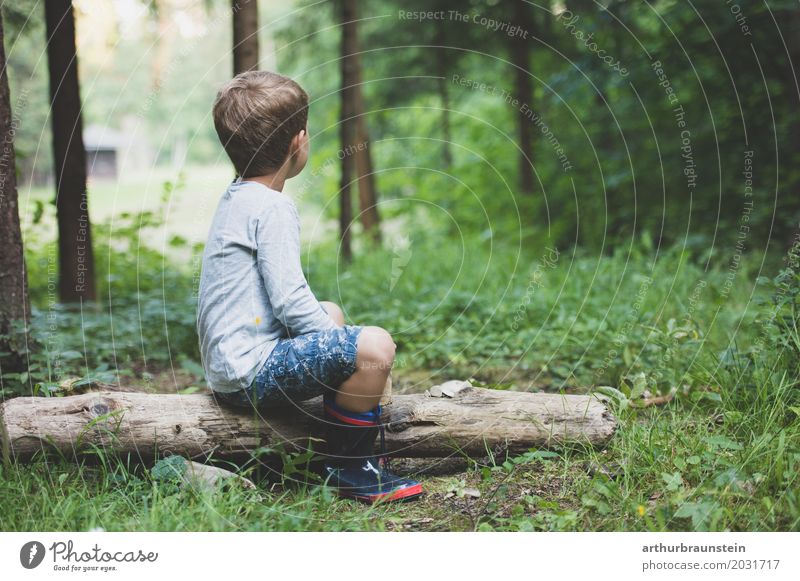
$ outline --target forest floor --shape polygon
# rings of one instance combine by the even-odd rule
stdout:
[[[5,530],[282,530],[484,531],[495,530],[796,530],[800,524],[796,482],[800,476],[797,421],[780,435],[774,424],[770,432],[754,435],[748,447],[734,439],[726,414],[678,401],[657,408],[622,413],[620,430],[605,450],[533,450],[514,457],[502,453],[476,460],[457,455],[442,459],[392,459],[392,469],[422,481],[425,494],[414,501],[371,506],[334,496],[329,488],[307,483],[290,460],[276,472],[248,469],[240,472],[257,482],[256,492],[233,485],[212,490],[196,490],[153,479],[147,468],[100,452],[80,464],[42,457],[30,465],[14,465],[0,468],[0,529]],[[396,375],[399,392],[418,389],[427,374],[421,370]],[[178,380],[182,388],[196,382],[185,370]],[[784,455],[783,465],[776,467],[769,450]],[[171,372],[163,369],[154,379],[170,377]]]
[[[707,265],[683,247],[652,249],[644,243],[608,256],[563,249],[557,262],[542,264],[545,245],[531,242],[524,256],[517,245],[487,247],[483,238],[468,239],[458,248],[429,231],[414,234],[409,254],[390,248],[359,253],[347,270],[335,261],[336,243],[318,245],[303,258],[308,280],[318,297],[344,305],[348,321],[390,328],[399,350],[393,373],[397,393],[420,391],[449,379],[467,379],[489,389],[583,393],[597,389],[607,396],[620,424],[606,449],[531,449],[521,455],[433,461],[425,467],[397,458],[392,467],[418,475],[426,493],[418,501],[372,506],[336,497],[329,488],[299,482],[298,459],[289,455],[269,479],[243,470],[258,483],[255,491],[236,486],[199,492],[154,479],[148,468],[98,450],[81,464],[41,458],[29,464],[0,467],[0,529],[5,530],[422,530],[562,531],[567,530],[799,530],[800,526],[800,335],[794,306],[800,296],[800,275],[784,270],[779,256],[765,266],[758,257],[742,257],[737,276],[731,281],[725,259]],[[159,252],[140,246],[142,216],[121,219],[112,239],[100,228],[96,247],[108,270],[100,283],[105,303],[77,310],[47,302],[48,247],[26,238],[33,305],[33,335],[47,348],[33,353],[28,371],[3,375],[2,396],[60,394],[60,380],[73,375],[150,390],[187,393],[205,390],[197,349],[194,263],[172,264]],[[638,408],[642,397],[674,393],[666,405]],[[157,217],[147,214],[147,223],[159,227]]]

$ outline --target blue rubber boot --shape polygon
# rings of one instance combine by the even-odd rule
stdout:
[[[323,466],[324,476],[328,485],[335,487],[338,495],[363,501],[371,504],[381,500],[385,502],[416,499],[423,493],[422,485],[417,481],[398,476],[390,471],[385,445],[384,426],[380,419],[382,409],[380,405],[372,410],[362,413],[347,411],[335,404],[333,394],[326,394],[324,398],[324,419],[326,423],[327,456]],[[379,432],[381,437],[381,453],[379,458],[374,453],[374,444]]]

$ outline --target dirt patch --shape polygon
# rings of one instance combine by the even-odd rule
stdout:
[[[209,392],[204,382],[200,382],[195,374],[181,368],[168,368],[155,369],[151,366],[146,371],[141,364],[132,367],[133,375],[120,375],[120,387],[148,393],[155,393],[174,394],[193,387],[199,392]]]
[[[467,372],[448,371],[447,373],[420,369],[396,369],[392,371],[393,392],[397,394],[407,394],[422,393],[430,387],[452,379],[470,380],[473,385],[495,389],[531,392],[559,392],[580,394],[589,392],[587,387],[573,384],[548,375],[513,367],[483,367],[472,376]],[[209,391],[204,382],[195,374],[183,368],[167,366],[160,368],[155,368],[151,365],[146,368],[141,362],[130,365],[132,374],[121,376],[120,385],[124,388],[153,393],[176,393],[191,387],[203,392]]]
[[[573,394],[583,394],[589,392],[589,387],[577,385],[574,380],[563,380],[548,374],[523,369],[516,367],[482,367],[471,375],[468,371],[461,372],[453,371],[446,373],[432,372],[428,370],[404,369],[397,369],[392,371],[394,393],[404,394],[415,393],[422,393],[431,386],[453,379],[470,380],[473,385],[495,389],[529,392],[561,392]]]
[[[586,476],[579,470],[571,470],[565,473],[562,465],[551,462],[536,462],[518,466],[510,473],[494,472],[490,479],[484,480],[480,472],[473,470],[449,476],[421,477],[426,494],[417,501],[385,508],[382,514],[389,531],[466,531],[475,530],[484,522],[499,526],[512,517],[523,519],[534,516],[542,510],[541,505],[556,505],[561,509],[577,508],[580,501],[571,494],[576,479]]]

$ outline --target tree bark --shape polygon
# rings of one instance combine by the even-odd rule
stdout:
[[[232,0],[233,42],[233,70],[234,76],[245,71],[255,70],[259,69],[258,8],[257,0]]]
[[[59,232],[59,290],[61,301],[68,303],[96,299],[96,288],[86,180],[86,158],[82,134],[81,102],[76,50],[73,8],[70,0],[48,0],[45,4],[45,11],[52,121],[54,164],[57,191],[56,196],[57,217]]]
[[[152,8],[155,14],[157,28],[156,35],[152,42],[155,44],[155,52],[151,67],[152,75],[152,91],[156,92],[160,91],[165,80],[163,75],[168,69],[173,41],[173,36],[170,31],[171,23],[171,15],[168,11],[168,4],[163,0],[158,0],[152,3]]]
[[[352,195],[351,190],[355,166],[355,159],[348,151],[348,146],[356,141],[354,124],[352,120],[354,116],[354,100],[353,96],[354,86],[351,82],[353,61],[346,57],[350,42],[348,36],[352,31],[343,25],[348,16],[346,2],[340,0],[340,16],[342,24],[341,58],[340,65],[341,76],[340,132],[340,140],[342,155],[340,187],[340,233],[342,257],[345,262],[350,262],[352,258],[351,230],[352,214]]]
[[[353,77],[353,60],[346,58],[352,42],[350,36],[353,32],[351,28],[344,25],[350,16],[347,2],[340,0],[340,12],[342,25],[341,64],[341,100],[340,123],[340,139],[342,155],[340,190],[340,230],[342,253],[343,258],[347,263],[352,260],[351,228],[352,216],[352,195],[351,190],[355,166],[355,159],[348,151],[348,146],[356,142],[355,126],[352,120],[354,116],[354,104],[355,100],[353,94],[355,87],[352,81]]]
[[[0,372],[21,371],[26,367],[25,352],[28,345],[27,325],[31,317],[27,291],[27,275],[20,226],[16,177],[16,161],[14,145],[15,124],[13,120],[7,72],[7,64],[4,46],[4,32],[2,19],[0,15],[0,129],[2,148],[0,160],[0,251],[0,353],[9,353],[8,357],[0,354]]]
[[[453,164],[452,147],[451,117],[450,113],[451,105],[448,76],[454,67],[453,60],[449,47],[450,43],[447,38],[447,27],[452,23],[440,20],[434,22],[434,30],[433,43],[436,47],[435,60],[437,79],[437,90],[441,102],[442,144],[442,160],[445,170],[451,169]]]
[[[533,92],[530,74],[530,37],[533,33],[533,20],[530,6],[520,0],[514,0],[514,23],[529,33],[528,38],[516,37],[510,39],[511,49],[511,59],[514,66],[515,94],[520,103],[520,109],[518,113],[518,139],[520,150],[519,159],[519,186],[521,191],[526,194],[532,194],[534,189],[534,174],[532,160],[532,122],[521,108],[526,103],[529,109],[533,109]]]
[[[351,115],[344,116],[345,107],[343,105],[342,123],[353,125],[352,129],[344,130],[342,134],[347,137],[347,141],[343,140],[342,147],[344,157],[354,156],[357,176],[360,208],[360,221],[365,233],[369,235],[374,242],[379,243],[381,238],[379,213],[377,207],[377,198],[368,132],[364,118],[365,110],[361,85],[361,64],[357,21],[358,17],[356,0],[341,0],[342,48],[342,98],[349,101],[347,109]]]
[[[450,115],[450,107],[451,107],[448,83],[443,74],[437,81],[437,85],[442,105],[442,134],[443,138],[442,153],[442,159],[445,169],[448,170],[452,167],[453,162],[452,151],[452,135]]]
[[[787,125],[788,132],[782,141],[784,145],[780,154],[784,160],[780,167],[781,197],[783,201],[783,213],[787,216],[782,222],[776,225],[776,237],[786,250],[792,247],[800,218],[800,178],[796,169],[800,158],[800,88],[797,83],[800,78],[800,8],[795,6],[779,20],[784,28],[784,36],[787,40],[788,56],[784,81],[784,93],[791,104],[792,113]]]
[[[351,186],[353,171],[353,159],[346,155],[342,160],[340,188],[340,214],[339,218],[340,226],[340,239],[342,259],[346,262],[351,262],[352,258],[351,229],[350,229],[352,218],[352,201]],[[345,139],[344,135],[347,131],[343,123],[340,127],[343,143]]]
[[[370,142],[363,114],[364,114],[363,102],[360,97],[357,99],[358,109],[356,113],[357,141],[355,156],[356,169],[358,176],[360,212],[361,223],[365,233],[369,235],[373,242],[377,244],[381,242],[380,220],[377,203],[377,198],[375,186],[375,177],[370,148]],[[360,94],[360,89],[356,92]]]
[[[4,460],[26,461],[41,451],[53,451],[69,457],[101,448],[108,452],[134,455],[146,462],[159,455],[177,454],[192,459],[244,459],[257,448],[283,446],[286,451],[317,449],[323,434],[321,397],[259,413],[222,406],[209,394],[173,395],[105,391],[65,397],[19,397],[0,404]],[[482,458],[492,449],[521,453],[533,447],[556,447],[567,444],[605,445],[614,434],[617,422],[601,400],[589,395],[564,395],[491,390],[466,386],[449,397],[434,397],[426,394],[396,395],[383,410],[387,450],[397,457],[445,457],[461,453]]]

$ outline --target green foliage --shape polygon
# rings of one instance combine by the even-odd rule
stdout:
[[[425,479],[434,503],[457,501],[469,508],[441,515],[432,527],[480,530],[787,530],[800,527],[800,501],[796,492],[800,456],[800,417],[794,349],[793,271],[784,271],[776,280],[750,285],[760,262],[745,256],[730,289],[725,268],[704,269],[698,258],[682,248],[661,249],[657,257],[644,243],[608,257],[548,245],[522,248],[505,240],[465,234],[462,247],[449,244],[434,220],[401,229],[407,241],[388,237],[385,250],[360,251],[347,269],[336,264],[333,243],[322,243],[305,256],[307,277],[319,298],[341,303],[350,322],[385,326],[398,344],[397,377],[423,372],[427,381],[471,376],[476,384],[497,388],[584,392],[594,389],[610,397],[621,426],[606,452],[583,449],[533,450],[516,457],[495,449],[454,482]],[[44,476],[38,467],[14,466],[0,481],[0,499],[6,531],[36,526],[58,529],[101,526],[109,530],[342,529],[374,530],[397,518],[415,521],[417,509],[386,509],[385,519],[369,519],[361,506],[340,510],[329,491],[309,476],[310,454],[281,454],[281,464],[280,493],[271,494],[267,505],[252,502],[243,490],[224,497],[179,489],[173,484],[136,476],[136,468],[95,450],[101,469],[66,465]],[[113,276],[105,281],[103,294],[112,298],[101,310],[87,309],[81,314],[47,304],[47,294],[37,290],[34,333],[47,346],[49,315],[55,313],[64,347],[35,355],[27,377],[4,377],[7,390],[15,382],[41,395],[65,392],[54,378],[74,374],[88,380],[125,373],[145,379],[162,365],[175,364],[198,373],[194,315],[192,274],[154,251],[131,252],[148,230],[161,222],[157,212],[123,219],[102,240]],[[50,502],[14,511],[18,479],[27,487],[51,491]],[[46,249],[30,244],[29,263],[45,259],[45,266],[32,270],[32,288],[47,289]],[[648,397],[674,395],[665,407],[640,407]],[[585,470],[586,462],[619,469]],[[268,509],[284,515],[277,521],[265,518]],[[158,276],[136,276],[153,268]],[[115,418],[103,418],[112,431]]]
[[[58,394],[65,379],[80,377],[87,383],[94,381],[114,382],[121,376],[140,375],[146,388],[151,382],[148,366],[159,370],[168,367],[181,368],[203,380],[196,330],[196,288],[202,245],[191,245],[181,238],[173,237],[169,242],[170,259],[147,243],[152,233],[163,227],[169,196],[182,185],[180,180],[164,184],[162,203],[157,210],[126,213],[95,226],[95,256],[98,273],[98,295],[102,301],[95,304],[85,303],[82,308],[57,303],[57,248],[55,243],[46,239],[43,224],[25,232],[25,247],[32,307],[31,333],[38,346],[29,353],[30,362],[26,372],[19,374],[4,374],[3,393],[33,395]],[[48,206],[43,209],[46,219],[53,219],[54,208]],[[180,255],[191,257],[187,262],[175,259]],[[79,388],[83,383],[72,381],[71,388]]]
[[[694,2],[695,12],[680,3],[568,3],[582,30],[626,65],[629,76],[616,75],[554,16],[538,11],[530,46],[534,94],[517,97],[528,103],[562,146],[573,167],[566,171],[538,125],[531,153],[537,176],[537,191],[523,196],[517,186],[519,113],[503,95],[514,91],[513,40],[472,23],[401,22],[395,5],[382,1],[363,8],[364,92],[384,228],[385,248],[371,248],[355,226],[355,262],[338,263],[338,242],[329,236],[304,256],[307,277],[318,298],[341,304],[350,323],[379,325],[391,331],[398,346],[396,377],[432,382],[459,377],[493,389],[519,389],[604,395],[619,418],[619,430],[607,449],[530,450],[517,456],[496,448],[455,478],[424,478],[430,497],[418,505],[373,510],[339,501],[310,476],[311,454],[259,449],[281,457],[280,483],[259,482],[258,494],[233,486],[226,495],[179,488],[168,478],[180,458],[165,459],[149,474],[97,447],[90,465],[39,461],[0,471],[0,527],[4,530],[373,530],[435,518],[427,528],[467,530],[799,530],[800,418],[798,304],[800,285],[795,248],[780,258],[799,216],[796,191],[800,153],[794,146],[800,110],[788,97],[794,86],[778,30],[797,6],[783,0],[745,8],[755,41],[746,43],[725,2]],[[3,374],[2,395],[60,396],[96,381],[132,380],[148,389],[163,389],[157,374],[182,372],[191,378],[184,393],[203,389],[195,327],[196,285],[201,247],[174,236],[161,251],[146,242],[165,222],[165,203],[183,184],[166,183],[161,205],[93,225],[101,301],[75,310],[55,301],[56,247],[46,229],[55,223],[52,205],[33,199],[25,239],[33,308],[32,333],[41,348],[30,350],[27,371]],[[189,140],[188,159],[212,162],[222,157],[207,113],[216,88],[228,75],[227,67],[204,72],[226,40],[222,27],[214,26],[191,58],[179,55],[170,73],[158,79],[138,63],[141,40],[123,38],[110,75],[87,65],[97,79],[84,94],[86,121],[108,122],[107,103],[117,102],[111,119],[134,113],[164,142],[160,157],[171,157],[174,143]],[[310,128],[313,158],[294,190],[300,207],[325,207],[325,218],[335,218],[339,191],[339,31],[331,3],[274,21],[280,70],[296,77],[311,95]],[[11,89],[30,101],[11,103],[25,115],[16,140],[24,174],[48,169],[28,167],[46,120],[46,91],[35,38],[21,31],[23,11],[3,6],[9,27]],[[683,109],[699,186],[689,188],[675,108],[652,66],[658,60]],[[509,21],[508,3],[477,0],[455,4],[411,2],[403,9],[449,9]],[[753,207],[744,193],[744,146],[754,152]],[[146,97],[119,86],[116,74],[151,90]],[[456,75],[498,91],[454,82]],[[445,119],[450,120],[451,143],[443,144]],[[119,417],[102,417],[112,434]]]
[[[311,531],[382,530],[384,525],[369,512],[354,503],[347,508],[340,507],[318,489],[295,498],[290,491],[248,490],[233,482],[226,487],[224,493],[199,487],[179,487],[172,481],[155,480],[138,471],[135,466],[112,460],[107,466],[79,465],[65,461],[41,461],[31,465],[0,468],[0,502],[4,507],[0,522],[3,530],[24,530],[191,531]],[[10,510],[14,505],[20,510]]]
[[[173,482],[180,481],[187,470],[186,459],[178,455],[171,455],[156,462],[150,471],[151,478],[156,481]]]
[[[425,2],[413,0],[400,8],[389,2],[376,2],[362,8],[364,20],[360,23],[366,115],[379,189],[390,213],[421,199],[436,205],[464,229],[548,230],[553,242],[598,245],[607,250],[645,233],[656,245],[679,243],[722,262],[731,260],[742,224],[747,226],[746,248],[782,247],[800,218],[796,197],[790,195],[800,180],[796,139],[800,109],[790,96],[796,92],[783,38],[789,37],[796,6],[785,0],[750,6],[744,11],[750,34],[745,36],[729,4],[710,1],[694,2],[691,10],[678,1],[649,4],[617,1],[568,3],[569,16],[560,17],[558,7],[527,7],[532,24],[523,44],[529,51],[532,95],[516,95],[512,51],[520,40],[474,22],[474,17],[514,24],[512,2]],[[312,104],[312,125],[320,128],[312,146],[329,152],[338,142],[336,127],[338,61],[317,58],[337,50],[341,29],[327,25],[338,17],[331,4],[322,9],[302,1],[303,9],[277,29],[277,37],[292,50],[278,55],[287,72],[298,74],[322,99]],[[525,121],[533,125],[533,149],[526,153],[533,162],[538,184],[531,196],[518,191],[518,126]],[[583,42],[577,32],[623,64],[627,74],[620,75]],[[751,152],[756,179],[748,196],[744,176],[746,152]],[[399,16],[414,11],[440,11],[444,18],[419,20]],[[545,125],[524,118],[511,100],[527,105]],[[548,129],[569,157],[571,169],[564,169]],[[334,179],[324,182],[329,197],[337,191]],[[666,74],[666,86],[652,65],[658,61]],[[447,117],[452,128],[449,145],[444,142]],[[688,131],[690,151],[683,151],[683,130]],[[675,112],[680,106],[684,114],[679,127]],[[446,164],[445,148],[452,153],[452,167]],[[665,87],[669,86],[677,100],[670,101]]]

